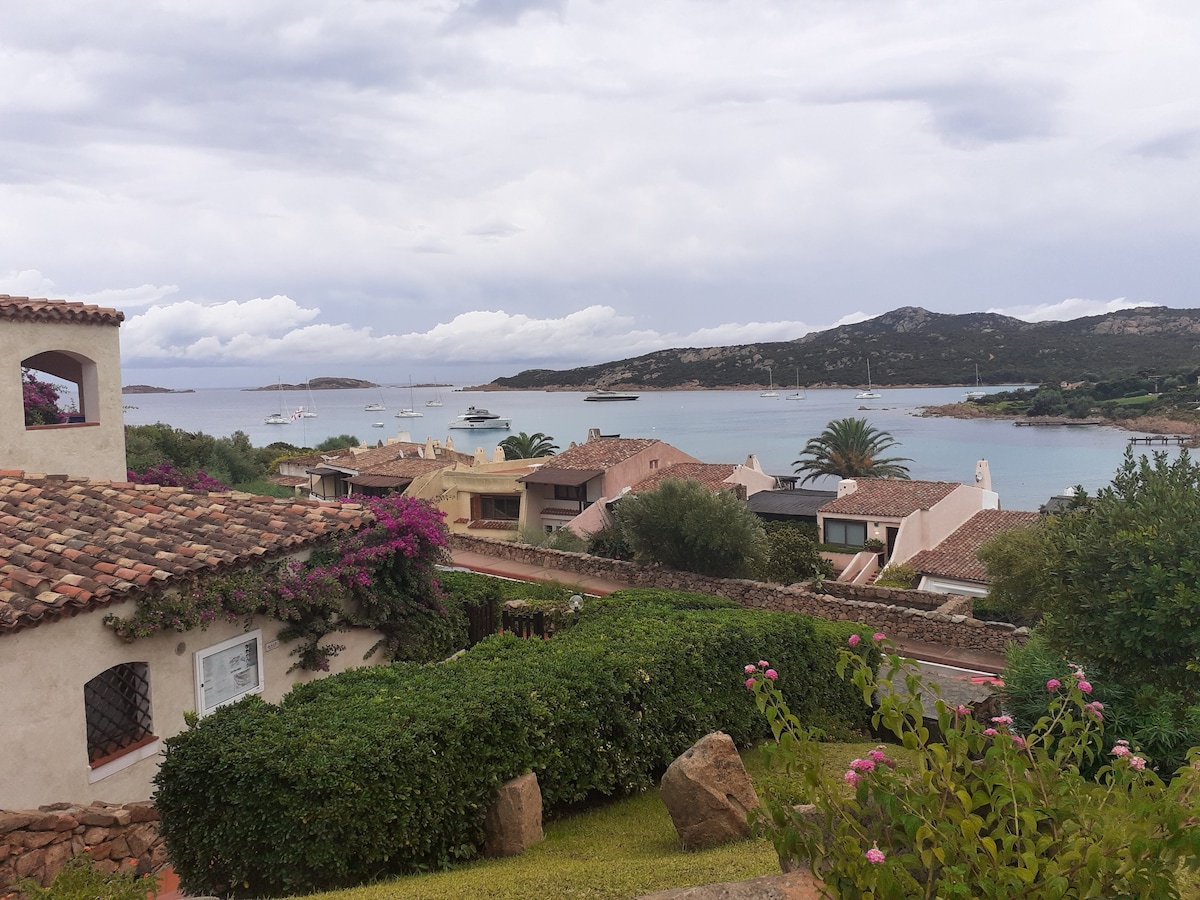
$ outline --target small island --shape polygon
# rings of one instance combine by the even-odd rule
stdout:
[[[283,383],[243,389],[247,391],[281,391],[326,390],[377,388],[378,384],[368,380],[340,377],[317,377],[305,383],[293,384]]]
[[[133,385],[127,385],[122,387],[122,394],[150,394],[159,393],[164,394],[195,393],[194,389],[172,389],[164,387],[138,384]]]

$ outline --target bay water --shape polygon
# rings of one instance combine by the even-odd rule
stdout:
[[[316,391],[312,393],[203,389],[186,393],[125,395],[125,423],[135,425],[162,422],[178,428],[223,437],[242,430],[256,447],[279,441],[310,447],[331,436],[350,434],[367,446],[402,433],[418,443],[432,437],[467,453],[482,446],[489,454],[507,434],[543,432],[562,449],[586,440],[588,428],[598,428],[602,434],[658,438],[706,462],[740,463],[753,453],[768,474],[791,474],[804,444],[835,418],[862,417],[900,442],[888,455],[906,457],[913,479],[973,482],[976,460],[987,458],[1002,508],[1035,510],[1050,497],[1078,484],[1092,492],[1110,481],[1133,434],[1106,426],[1017,427],[1009,420],[968,420],[921,416],[922,408],[962,400],[963,387],[880,389],[881,399],[857,400],[853,389],[808,389],[803,400],[785,399],[793,391],[781,389],[779,398],[762,398],[757,391],[646,391],[634,402],[583,402],[587,392],[486,391],[440,388],[443,408],[424,407],[435,396],[432,388],[416,388],[410,398],[421,418],[395,418],[396,411],[411,404],[408,387]],[[451,430],[448,423],[473,404],[512,419],[511,430]],[[287,425],[264,425],[266,415],[281,412],[290,419]],[[300,406],[315,408],[317,418],[290,418]],[[836,481],[830,478],[808,483],[807,487],[834,489]],[[386,411],[366,411],[365,405],[383,402]]]

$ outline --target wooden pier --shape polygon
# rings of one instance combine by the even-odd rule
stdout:
[[[1147,436],[1133,436],[1129,438],[1129,443],[1137,445],[1170,445],[1183,446],[1191,439],[1186,435],[1149,435]]]

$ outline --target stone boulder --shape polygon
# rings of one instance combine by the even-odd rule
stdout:
[[[484,855],[495,857],[516,855],[543,839],[542,816],[542,799],[536,775],[528,773],[501,785],[495,800],[486,813]]]
[[[760,804],[732,739],[720,731],[706,736],[677,758],[668,768],[661,781],[661,797],[669,812],[684,849],[701,849],[744,839],[750,836],[748,812]]]

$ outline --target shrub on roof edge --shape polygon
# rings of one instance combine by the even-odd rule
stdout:
[[[725,730],[742,746],[765,736],[765,724],[743,686],[742,666],[766,658],[790,675],[782,687],[793,709],[806,721],[863,727],[870,716],[859,695],[833,674],[837,656],[855,625],[732,608],[726,601],[689,595],[674,604],[666,592],[631,592],[588,602],[577,626],[547,642],[496,635],[452,663],[423,666],[404,664],[359,669],[296,687],[278,706],[252,698],[219,710],[167,742],[155,799],[172,862],[187,892],[247,895],[302,893],[358,883],[380,877],[445,867],[475,856],[482,845],[484,815],[498,785],[528,770],[537,774],[546,805],[565,804],[597,796],[614,796],[647,787],[677,755],[709,731]]]

